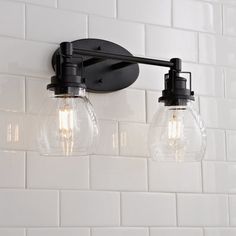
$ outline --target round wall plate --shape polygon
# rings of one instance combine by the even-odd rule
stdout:
[[[84,63],[84,68],[83,77],[85,78],[87,90],[91,92],[99,92],[103,93],[115,91],[123,89],[129,86],[135,82],[138,77],[139,73],[139,67],[137,63],[132,64],[124,63],[118,60],[108,59],[102,60],[89,56],[82,56]],[[75,47],[81,49],[100,51],[108,53],[132,56],[132,54],[124,48],[117,44],[105,40],[97,39],[80,39],[72,42],[74,48]],[[56,56],[59,52],[59,48],[54,54],[52,60],[52,65],[55,70],[56,63]]]

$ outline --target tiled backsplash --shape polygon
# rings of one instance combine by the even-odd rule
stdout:
[[[0,236],[170,236],[236,236],[236,143],[236,0],[0,0],[0,167]],[[193,73],[193,88],[196,92],[195,108],[199,111],[206,123],[208,136],[208,145],[204,161],[200,163],[160,163],[149,160],[147,146],[147,131],[153,115],[158,107],[157,100],[163,87],[163,75],[168,69],[159,67],[139,65],[141,69],[139,78],[129,89],[109,94],[88,94],[99,119],[100,129],[99,141],[94,148],[95,155],[87,157],[60,158],[40,157],[36,150],[37,146],[35,129],[41,104],[50,102],[45,87],[53,73],[51,66],[51,57],[60,42],[65,40],[70,41],[86,37],[110,40],[122,45],[136,55],[168,60],[172,57],[181,57],[184,62],[184,69]]]

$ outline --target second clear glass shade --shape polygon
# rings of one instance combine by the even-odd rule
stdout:
[[[193,108],[190,101],[186,106],[164,106],[162,103],[162,107],[155,114],[150,127],[149,132],[148,138],[149,150],[151,156],[154,160],[171,161],[200,161],[203,157],[205,152],[206,144],[206,136],[205,129],[203,123],[201,119],[197,113]]]

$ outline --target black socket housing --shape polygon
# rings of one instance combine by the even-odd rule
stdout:
[[[58,53],[56,59],[57,61],[55,70],[56,74],[56,75],[51,77],[51,83],[47,85],[47,89],[51,91],[54,91],[55,95],[58,95],[69,94],[72,88],[86,88],[85,83],[85,79],[82,78],[81,73],[81,66],[79,67],[78,63],[74,63],[72,58],[73,54],[73,48],[72,43],[68,42],[64,42],[60,44],[60,53]]]
[[[181,60],[177,58],[175,58],[170,61],[172,61],[177,64],[177,65],[171,68],[167,74],[165,74],[164,81],[164,90],[162,91],[162,95],[159,99],[158,102],[163,102],[165,106],[183,106],[187,105],[187,102],[192,100],[193,102],[194,98],[194,93],[191,88],[191,73],[189,72],[181,72]],[[187,79],[183,77],[181,77],[181,74],[189,74],[189,88],[187,88]]]

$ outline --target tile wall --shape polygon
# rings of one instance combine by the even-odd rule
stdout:
[[[236,0],[230,0],[17,0],[0,0],[0,201],[0,236],[168,236],[236,236],[236,67]],[[70,41],[86,37],[111,40],[125,47],[135,55],[168,60],[172,57],[181,57],[184,62],[184,69],[193,72],[193,85],[197,95],[195,106],[202,116],[207,127],[208,143],[205,159],[200,163],[159,163],[151,161],[148,157],[146,134],[153,115],[158,108],[157,99],[163,86],[163,75],[167,70],[162,68],[142,65],[139,78],[130,88],[118,92],[104,95],[98,94],[88,94],[100,122],[100,137],[98,147],[93,150],[95,154],[87,157],[60,158],[40,157],[37,151],[35,121],[41,104],[49,102],[45,87],[53,73],[50,62],[52,54],[61,41]]]

